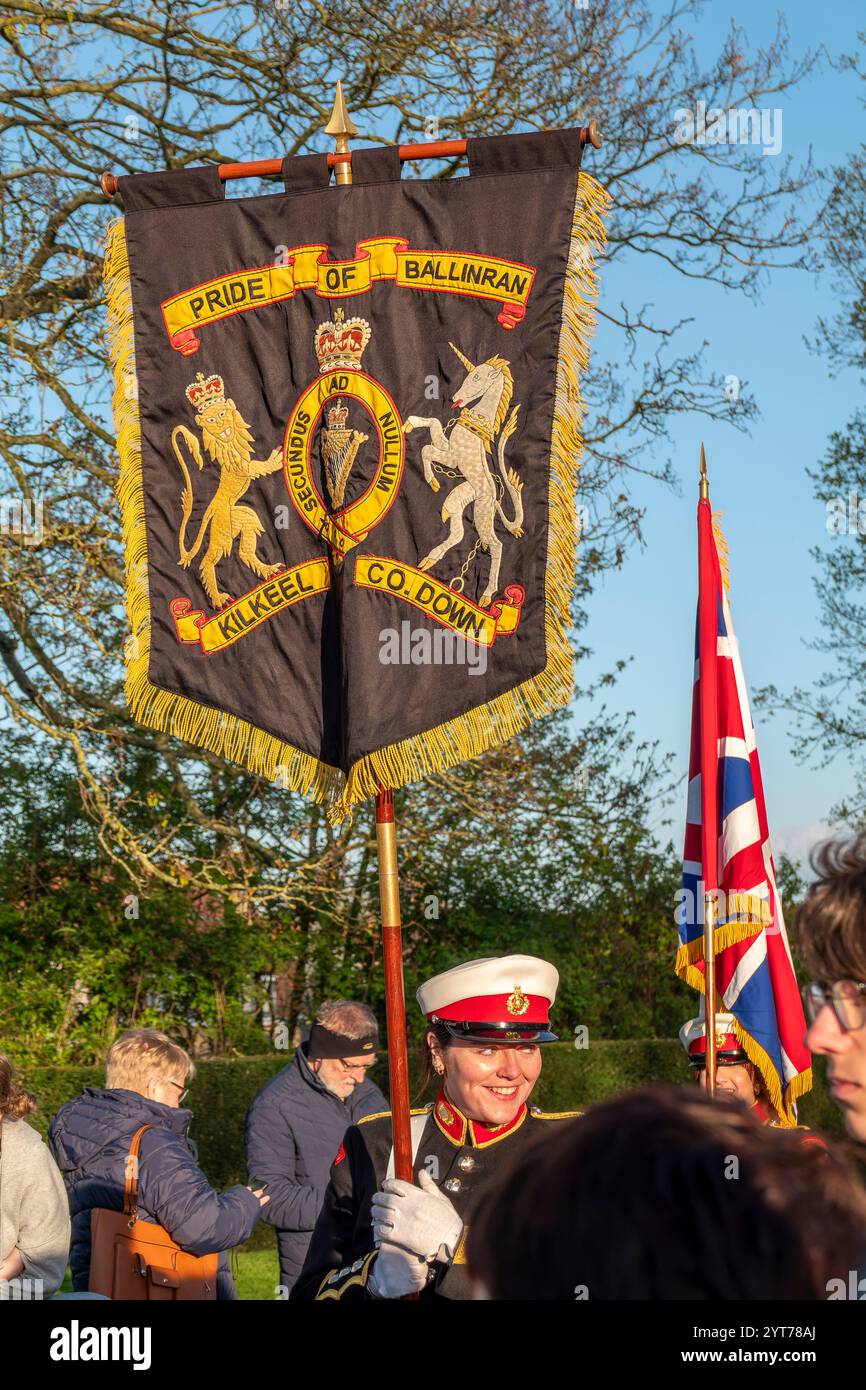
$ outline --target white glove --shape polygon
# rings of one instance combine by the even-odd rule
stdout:
[[[401,1179],[386,1179],[381,1192],[376,1193],[372,1200],[372,1218],[374,1237],[377,1244],[385,1242],[398,1246],[427,1260],[451,1261],[458,1247],[463,1230],[463,1222],[450,1201],[438,1188],[426,1171],[419,1172],[418,1186]]]
[[[367,1287],[374,1297],[396,1299],[422,1290],[426,1284],[430,1268],[424,1260],[387,1242],[381,1245],[373,1263]]]

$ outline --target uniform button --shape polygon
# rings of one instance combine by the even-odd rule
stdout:
[[[464,1155],[458,1159],[458,1166],[461,1171],[468,1172],[473,1170],[475,1166],[475,1159],[469,1155]]]
[[[459,1192],[461,1188],[461,1181],[457,1178],[448,1178],[443,1184],[445,1189],[450,1192]]]

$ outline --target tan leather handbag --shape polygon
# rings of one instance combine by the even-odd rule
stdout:
[[[139,1151],[142,1134],[152,1126],[144,1125],[133,1136],[126,1165],[123,1212],[97,1208],[91,1211],[91,1250],[89,1290],[104,1295],[113,1300],[207,1301],[216,1300],[218,1253],[195,1257],[183,1251],[163,1227],[137,1217]]]

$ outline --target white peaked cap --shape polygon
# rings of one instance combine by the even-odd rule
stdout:
[[[692,1043],[697,1039],[705,1037],[706,1031],[706,1020],[703,1015],[687,1021],[679,1031],[679,1037],[683,1048],[687,1051]],[[717,1012],[715,1016],[715,1030],[717,1037],[722,1035],[735,1034],[735,1020],[733,1014]]]
[[[417,990],[416,999],[426,1017],[433,1015],[451,1020],[499,1023],[517,1022],[524,1025],[548,1022],[549,1008],[554,1002],[559,981],[559,972],[552,964],[534,956],[517,954],[472,960],[432,977]]]

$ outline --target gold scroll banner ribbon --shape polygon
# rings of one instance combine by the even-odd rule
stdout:
[[[326,244],[304,245],[285,250],[278,263],[238,271],[203,282],[167,299],[161,305],[165,326],[173,349],[190,356],[201,347],[196,329],[236,314],[291,298],[300,289],[313,288],[320,298],[341,298],[368,292],[376,281],[388,279],[405,288],[463,294],[501,303],[498,320],[504,328],[514,328],[525,316],[525,308],[537,270],[533,266],[487,255],[436,250],[410,249],[405,237],[379,237],[357,242],[354,259],[330,261]]]
[[[176,625],[178,639],[184,643],[199,643],[202,652],[207,655],[224,649],[278,613],[302,600],[327,591],[330,586],[330,569],[327,559],[316,559],[299,564],[265,581],[249,593],[234,601],[216,615],[208,618],[202,611],[193,609],[191,599],[184,597],[174,598],[169,606]]]
[[[385,557],[365,555],[358,557],[355,573],[355,585],[385,593],[402,599],[427,615],[431,619],[477,645],[491,647],[498,636],[514,633],[519,624],[525,593],[523,586],[516,584],[508,585],[504,591],[505,597],[494,602],[489,609],[483,609],[428,574],[410,565]]]

